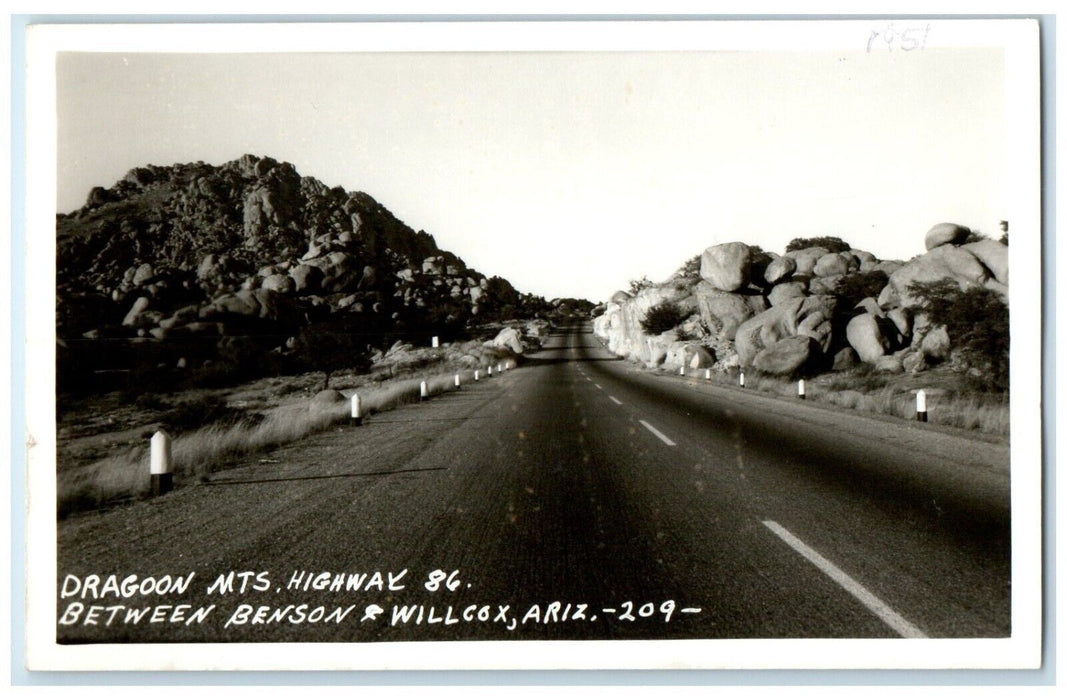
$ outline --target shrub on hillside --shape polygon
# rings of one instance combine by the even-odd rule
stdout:
[[[642,327],[646,333],[656,335],[675,328],[685,320],[687,316],[675,302],[666,301],[650,308],[645,317],[641,322]]]
[[[644,276],[639,279],[629,281],[629,290],[630,294],[635,296],[644,289],[652,287],[654,283],[646,276]]]
[[[679,277],[695,279],[699,279],[701,266],[701,256],[697,255],[687,260],[679,269],[677,273]]]
[[[919,300],[918,310],[925,314],[933,324],[945,326],[953,349],[958,351],[983,389],[1007,390],[1008,386],[1009,354],[1009,313],[1007,305],[998,294],[985,288],[977,287],[964,290],[951,280],[941,280],[934,282],[916,282],[908,285],[909,294]]]
[[[863,299],[867,297],[877,298],[888,283],[888,276],[884,271],[875,270],[862,272],[858,271],[847,274],[841,278],[836,287],[834,293],[841,299],[845,309],[850,309]]]
[[[851,249],[851,245],[838,237],[830,236],[821,236],[809,238],[796,238],[790,241],[784,251],[789,252],[814,247],[822,247],[833,253],[847,251]]]

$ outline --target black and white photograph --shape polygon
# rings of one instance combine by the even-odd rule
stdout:
[[[663,669],[1035,668],[1041,661],[1041,138],[1038,24],[1031,20],[894,19],[849,21],[384,23],[32,26],[28,33],[27,303],[28,495],[27,660],[33,670]]]

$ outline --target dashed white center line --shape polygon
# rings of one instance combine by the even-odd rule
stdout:
[[[926,638],[926,634],[909,622],[866,588],[776,522],[767,520],[762,523],[781,539],[853,596],[890,627],[904,638]]]
[[[618,405],[622,405],[622,402],[615,397],[610,395],[609,396],[608,398],[616,404]]]
[[[656,436],[662,441],[669,446],[675,446],[676,444],[665,435],[650,424],[644,420],[638,420],[642,425]]]
[[[594,383],[594,385],[598,390],[602,390],[602,388],[600,384]]]

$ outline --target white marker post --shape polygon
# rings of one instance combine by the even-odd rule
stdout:
[[[454,384],[455,388],[459,389],[461,386],[460,376],[457,372],[454,377]]]
[[[711,377],[711,373],[710,369],[706,369],[705,374],[705,379],[710,381]]]
[[[497,367],[497,371],[498,373],[502,373],[502,364],[500,363],[498,363]]]
[[[420,385],[420,400],[425,401],[429,398],[428,389],[426,381],[422,381]]]
[[[150,468],[151,492],[153,496],[162,496],[173,489],[173,470],[171,444],[171,437],[162,429],[154,434],[150,442]]]
[[[806,399],[805,390],[805,380],[801,378],[798,382],[798,397],[801,401]]]
[[[433,336],[432,339],[432,348],[439,348],[439,337],[437,336]]]
[[[746,387],[745,386],[745,378],[744,371],[741,371],[739,375],[739,386],[742,388]]]
[[[679,370],[679,374],[680,376],[684,376],[686,375],[685,368],[684,364],[680,366]]]
[[[362,425],[362,419],[361,400],[358,393],[351,396],[351,421],[353,425],[358,426]]]
[[[491,365],[487,367],[487,376],[491,378],[493,373],[493,369]]]
[[[916,410],[917,420],[921,422],[928,422],[927,405],[927,399],[925,390],[919,389],[916,395]]]
[[[476,382],[480,380],[480,374],[479,370],[475,370],[474,373],[474,381]]]

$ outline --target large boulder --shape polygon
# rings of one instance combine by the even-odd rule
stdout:
[[[841,276],[858,267],[858,263],[855,262],[853,258],[845,253],[829,253],[817,259],[812,272],[816,277],[822,277]]]
[[[665,336],[646,336],[644,344],[646,348],[646,366],[653,368],[661,365],[665,363],[671,345],[674,341],[670,338]]]
[[[806,296],[807,286],[804,282],[795,281],[797,282],[787,282],[775,285],[767,295],[767,300],[771,306],[777,306],[790,299]]]
[[[869,314],[877,317],[881,317],[885,315],[874,299],[870,297],[866,297],[855,305],[854,309],[864,311]]]
[[[289,309],[281,295],[271,290],[265,289],[241,290],[235,293],[225,294],[215,299],[209,304],[200,309],[199,317],[204,320],[233,316],[273,320],[281,320]]]
[[[270,290],[282,294],[287,294],[292,292],[295,288],[294,280],[290,276],[281,274],[271,274],[264,279],[261,285],[262,289]]]
[[[793,257],[783,256],[774,260],[768,264],[764,272],[764,278],[767,283],[774,285],[789,279],[797,269],[796,261]]]
[[[836,304],[836,298],[822,296],[809,296],[789,299],[751,318],[738,328],[734,341],[741,365],[750,366],[758,353],[782,339],[803,335],[810,337],[817,342],[824,352],[828,351],[832,341],[832,319]]]
[[[145,263],[136,268],[132,281],[133,286],[138,287],[144,285],[156,275],[151,264]]]
[[[876,257],[870,252],[858,249],[851,249],[849,252],[858,262],[862,271],[864,265],[870,266],[876,264],[878,261]]]
[[[885,260],[876,262],[868,268],[865,269],[861,267],[861,270],[865,272],[884,272],[888,277],[890,276],[905,265],[904,261],[894,260]]]
[[[293,281],[296,292],[301,293],[318,291],[325,277],[324,273],[319,267],[306,264],[301,264],[294,267],[289,274]]]
[[[122,321],[122,326],[133,327],[138,326],[142,315],[148,310],[150,303],[149,298],[141,296],[137,298],[132,306]]]
[[[874,363],[874,369],[879,372],[898,374],[904,372],[904,365],[901,357],[890,355],[879,357]]]
[[[902,339],[903,338],[911,335],[911,311],[905,308],[897,308],[889,311],[887,315],[888,318],[894,325]]]
[[[966,244],[961,247],[973,254],[985,267],[989,269],[996,281],[1004,285],[1008,285],[1008,246],[990,239],[985,239],[975,242]]]
[[[668,346],[664,364],[676,367],[684,367],[688,369],[697,369],[711,367],[714,363],[714,359],[705,347],[697,344],[683,341],[675,341]]]
[[[517,329],[509,327],[504,327],[493,340],[487,342],[487,345],[498,348],[505,348],[516,354],[521,354],[524,350],[522,339],[521,331]]]
[[[709,329],[718,330],[726,339],[731,339],[739,326],[754,315],[765,310],[766,305],[761,295],[747,295],[725,292],[715,287],[709,282],[703,280],[694,287],[693,294],[702,321]]]
[[[752,261],[752,253],[750,247],[741,242],[732,242],[709,247],[702,253],[701,260],[700,276],[714,287],[721,290],[729,292],[735,291],[747,285],[749,281],[749,274]]]
[[[891,308],[895,306],[916,306],[919,301],[908,293],[908,286],[915,282],[933,282],[946,279],[956,282],[961,288],[966,289],[976,286],[985,286],[990,277],[990,272],[972,252],[963,248],[950,245],[942,245],[921,256],[916,257],[890,275],[888,284],[878,299],[878,304],[884,308]]]
[[[833,371],[845,371],[854,368],[859,361],[856,352],[850,347],[845,347],[840,350],[834,355],[832,367]]]
[[[951,348],[950,338],[945,327],[939,325],[926,332],[923,336],[920,345],[920,349],[923,355],[929,360],[940,361],[948,358]]]
[[[884,356],[890,347],[890,342],[883,332],[883,320],[870,314],[860,314],[851,319],[846,327],[846,338],[849,344],[856,352],[863,362],[872,363]]]
[[[964,242],[971,232],[968,228],[952,223],[939,223],[934,226],[926,233],[925,240],[925,246],[928,251],[932,250],[938,247],[950,244],[956,245]]]
[[[762,372],[778,376],[791,376],[807,364],[814,357],[818,356],[820,349],[818,344],[814,339],[807,336],[798,336],[778,341],[766,347],[757,354],[753,361],[753,366]]]
[[[809,283],[809,294],[826,295],[832,295],[836,293],[837,287],[841,280],[844,279],[845,275],[833,275],[829,276],[812,278]]]
[[[819,246],[787,252],[783,257],[787,257],[792,258],[795,262],[796,268],[794,274],[799,275],[813,275],[815,266],[820,258],[830,253],[829,249]]]

